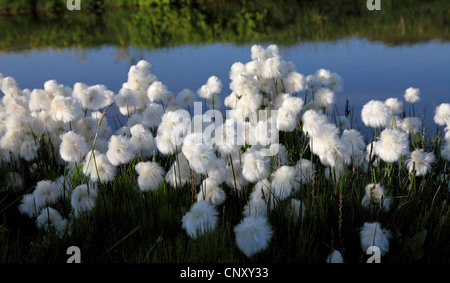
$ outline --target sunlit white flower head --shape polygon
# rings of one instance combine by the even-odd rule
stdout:
[[[303,128],[302,128],[305,133],[312,137],[315,137],[321,135],[324,128],[324,125],[328,123],[327,117],[325,115],[314,110],[308,110],[303,114],[302,118],[303,124]]]
[[[236,132],[234,127],[235,123],[225,122],[215,128],[215,135],[213,140],[214,146],[219,152],[223,156],[232,155],[236,154],[239,150],[239,146],[237,145],[236,138]]]
[[[306,89],[305,82],[305,77],[301,74],[297,72],[291,72],[284,81],[284,85],[287,93],[294,94],[301,92]]]
[[[108,143],[108,149],[106,153],[106,156],[112,165],[116,166],[130,162],[133,157],[135,152],[135,148],[131,142],[127,137],[115,135],[112,135]]]
[[[272,177],[272,181],[271,185],[272,189],[272,193],[274,196],[275,202],[277,202],[285,199],[291,195],[291,193],[299,189],[301,185],[297,179],[297,173],[295,167],[289,166],[284,165],[276,170],[271,176]]]
[[[406,165],[408,169],[408,170],[411,174],[415,169],[415,172],[416,176],[424,176],[429,173],[430,173],[432,168],[432,164],[435,160],[435,156],[430,152],[426,152],[422,149],[417,149],[412,152],[411,153],[406,161]]]
[[[147,91],[148,98],[150,99],[150,102],[160,102],[168,92],[169,91],[166,86],[159,81],[154,81],[149,87]]]
[[[304,101],[302,98],[298,97],[290,96],[286,96],[283,101],[281,105],[281,107],[284,107],[288,109],[294,113],[297,117],[300,114],[304,105]]]
[[[231,81],[235,80],[237,77],[245,73],[246,73],[246,65],[241,62],[236,62],[232,64],[229,73],[229,77]]]
[[[251,48],[251,56],[252,60],[263,61],[265,61],[266,57],[265,50],[263,49],[265,48],[260,45],[253,45]]]
[[[280,52],[278,46],[275,44],[270,44],[265,50],[265,54],[266,58],[280,57]]]
[[[89,87],[82,92],[81,97],[81,105],[83,109],[96,110],[108,106],[109,101],[106,93],[107,89],[105,85],[95,85]]]
[[[50,109],[51,102],[53,97],[49,96],[47,92],[45,90],[41,89],[33,89],[31,93],[29,98],[28,105],[31,111],[38,111],[44,109],[46,110]]]
[[[322,164],[326,166],[334,167],[338,166],[342,166],[342,164],[349,164],[351,160],[351,150],[346,150],[346,146],[339,136],[339,129],[332,124],[325,124],[320,135],[313,137],[310,141],[310,147],[314,154],[318,155]]]
[[[207,174],[208,178],[214,179],[217,183],[219,185],[225,182],[226,175],[223,173],[226,172],[226,159],[224,158],[216,158],[211,164],[207,171]]]
[[[320,86],[324,86],[328,85],[328,82],[331,77],[331,73],[329,70],[325,69],[322,68],[322,69],[317,70],[314,76],[317,82]]]
[[[343,85],[344,85],[342,77],[339,74],[335,73],[331,73],[330,77],[328,78],[328,82],[327,86],[332,90],[335,92],[342,92],[343,90]]]
[[[372,208],[373,205],[375,205],[379,208],[381,208],[387,212],[390,208],[392,202],[392,198],[388,195],[386,195],[384,187],[379,184],[375,183],[370,184],[366,185],[365,190],[365,194],[362,199],[361,204],[363,207],[368,208]]]
[[[272,228],[266,217],[254,217],[250,216],[244,218],[238,225],[234,227],[234,231],[237,245],[242,252],[249,258],[256,254],[261,252],[267,249],[273,234]]]
[[[89,150],[89,147],[84,137],[78,134],[73,131],[69,131],[61,136],[60,153],[62,159],[67,162],[79,162],[86,154]]]
[[[297,125],[297,123],[296,114],[290,110],[286,107],[282,107],[277,111],[276,126],[279,131],[290,132],[294,131]]]
[[[268,177],[269,173],[269,160],[258,151],[251,151],[243,154],[242,157],[242,173],[245,179],[250,182],[255,182],[259,181]]]
[[[391,231],[381,228],[381,223],[375,222],[371,223],[365,222],[364,225],[360,229],[360,239],[362,251],[366,252],[369,247],[374,246],[379,247],[382,257],[389,251],[389,242],[392,237]]]
[[[162,120],[162,116],[164,115],[164,110],[161,104],[153,103],[149,103],[146,107],[142,114],[142,124],[150,128],[154,128],[158,127]]]
[[[364,159],[364,151],[366,147],[366,143],[365,143],[363,135],[358,130],[352,129],[345,129],[342,134],[341,139],[344,143],[346,145],[346,149],[348,150],[354,161],[359,163],[360,162]]]
[[[250,61],[245,64],[246,73],[250,75],[260,77],[263,64],[263,63],[264,62],[260,61],[252,60],[254,61]]]
[[[49,80],[44,83],[44,89],[51,97],[62,96],[70,96],[72,91],[69,87],[64,86],[63,84],[59,84],[56,80]]]
[[[159,152],[164,155],[168,155],[176,153],[177,149],[177,146],[173,141],[172,137],[166,132],[161,132],[163,133],[158,133],[156,137],[154,139],[156,146]]]
[[[399,160],[401,156],[406,156],[409,152],[409,143],[408,134],[398,130],[392,129],[386,129],[381,132],[379,140],[374,146],[374,151],[376,155],[386,162],[395,162]]]
[[[447,143],[450,143],[450,125],[448,125],[445,129],[444,138]]]
[[[96,188],[91,183],[89,187],[87,184],[82,184],[73,189],[71,196],[71,205],[74,211],[76,217],[80,215],[80,214],[89,213],[92,211],[95,206],[98,194]]]
[[[158,189],[160,184],[163,182],[165,173],[164,170],[160,164],[156,162],[152,162],[146,161],[148,162],[140,162],[136,164],[135,169],[138,175],[138,185],[141,191],[145,192],[150,191],[154,191]]]
[[[406,117],[398,123],[400,129],[405,132],[408,133],[412,133],[416,134],[420,132],[422,128],[422,122],[420,118],[416,117]]]
[[[96,150],[92,151],[91,149],[86,155],[85,160],[83,166],[83,173],[87,176],[89,176],[94,183],[100,182],[101,183],[106,183],[110,181],[114,178],[116,172],[116,168],[111,164],[106,156],[100,152]]]
[[[315,104],[320,108],[326,110],[324,111],[328,111],[330,107],[334,104],[335,100],[335,94],[331,89],[324,87],[317,90],[314,97]]]
[[[315,76],[313,75],[308,75],[306,78],[306,85],[307,89],[311,90],[316,88],[318,85],[318,83]]]
[[[191,168],[195,171],[200,174],[206,173],[209,167],[215,159],[214,149],[212,144],[210,140],[205,138],[202,133],[192,133],[187,135],[185,139],[182,147],[182,151],[188,160]]]
[[[263,78],[265,78],[276,79],[281,78],[282,74],[281,65],[282,63],[279,57],[271,57],[264,62],[261,74]]]
[[[48,208],[41,210],[41,211],[36,220],[37,227],[46,231],[53,231],[57,232],[59,236],[60,236],[64,235],[67,230],[68,226],[68,224],[67,220],[63,218],[59,212],[54,209],[50,207],[46,207]]]
[[[122,87],[119,91],[115,98],[115,102],[118,107],[121,114],[124,115],[128,116],[135,111],[136,107],[138,106],[138,102],[139,100],[136,93],[132,90],[128,88],[124,87]]]
[[[340,251],[336,250],[333,250],[331,254],[327,257],[326,263],[344,263],[343,257]]]
[[[73,97],[68,97],[58,96],[52,99],[50,111],[51,115],[52,113],[52,118],[56,121],[61,121],[65,123],[71,122],[76,120],[81,117],[82,113],[81,106],[79,102]]]
[[[195,179],[195,184],[200,183],[200,178],[197,173],[192,175],[191,169],[188,162],[186,158],[182,152],[179,152],[173,163],[166,174],[165,178],[166,182],[170,184],[174,188],[184,185],[188,183],[192,183],[194,180],[192,180],[193,175],[194,175]]]
[[[178,93],[175,99],[177,103],[180,107],[188,107],[190,108],[194,106],[194,102],[195,102],[197,98],[195,94],[192,90],[188,89],[184,89]]]
[[[36,202],[35,195],[33,194],[25,194],[22,198],[21,202],[18,208],[21,213],[26,215],[31,218],[38,216],[42,207],[38,206]]]
[[[437,125],[444,126],[449,126],[450,124],[450,104],[448,103],[442,103],[436,108],[435,113],[434,120]]]
[[[206,233],[214,230],[217,224],[218,218],[218,213],[212,204],[211,204],[206,201],[198,201],[193,204],[189,212],[184,215],[182,219],[182,228],[186,230],[188,236],[194,239]]]
[[[259,181],[253,186],[252,191],[250,194],[250,201],[253,202],[263,201],[267,203],[268,202],[270,197],[271,197],[271,189],[272,185],[270,181],[268,179],[264,179]]]
[[[11,77],[7,76],[9,77],[3,77],[1,81],[1,90],[5,95],[5,97],[3,97],[3,102],[5,98],[8,99],[9,97],[16,96],[20,96],[22,92],[21,92],[15,79]]]
[[[207,83],[201,87],[198,91],[198,95],[201,99],[202,98],[209,100],[212,99],[214,94],[218,94],[221,92],[222,88],[222,83],[219,78],[215,76],[211,76],[207,81]]]
[[[156,76],[151,73],[151,64],[144,60],[140,60],[137,64],[130,67],[128,74],[128,79],[126,84],[133,90],[140,94],[144,95],[149,86],[156,80]]]
[[[155,154],[156,147],[152,133],[141,124],[136,124],[130,128],[130,132],[131,136],[130,141],[135,149],[136,153],[144,158],[150,157]]]
[[[381,101],[375,100],[371,100],[362,107],[361,114],[362,120],[365,125],[370,127],[377,128],[385,126],[389,122],[392,115],[392,111],[391,111],[390,107]]]
[[[406,89],[405,94],[404,92],[404,97],[405,101],[412,103],[418,102],[420,99],[420,90],[417,88],[409,87],[411,88]]]
[[[391,111],[394,115],[396,114],[400,114],[403,110],[403,105],[401,101],[397,98],[388,98],[385,102],[385,103],[391,110]]]
[[[222,204],[226,199],[226,195],[224,190],[220,187],[218,183],[214,178],[208,177],[202,181],[201,186],[200,184],[200,189],[197,195],[197,201],[202,201],[202,200],[206,201],[211,204],[216,206]]]
[[[76,82],[73,87],[72,94],[72,96],[81,102],[82,98],[83,94],[84,96],[84,91],[89,87],[88,85],[82,82]]]
[[[49,180],[42,180],[37,183],[35,189],[33,193],[37,207],[43,207],[47,206],[52,205],[57,201],[58,201],[60,197],[59,190],[58,186],[53,182]]]

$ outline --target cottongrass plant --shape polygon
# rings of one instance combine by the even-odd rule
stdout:
[[[444,103],[436,107],[434,121],[439,128],[435,137],[429,138],[413,106],[420,98],[420,90],[410,87],[401,98],[393,97],[383,101],[371,100],[357,113],[346,109],[345,116],[335,113],[339,93],[343,91],[343,77],[323,67],[312,74],[302,75],[291,62],[285,60],[277,45],[253,45],[249,62],[236,62],[229,67],[230,90],[226,95],[220,78],[212,76],[196,90],[184,89],[176,94],[151,72],[151,64],[143,59],[131,67],[117,95],[102,85],[87,85],[79,81],[71,88],[52,80],[45,82],[42,89],[21,90],[13,78],[0,76],[0,155],[3,180],[0,202],[8,204],[0,210],[9,230],[6,238],[19,240],[10,244],[0,235],[3,261],[42,260],[65,261],[65,250],[56,256],[49,251],[64,249],[74,244],[82,245],[86,262],[184,262],[215,261],[244,262],[345,262],[364,262],[369,246],[377,246],[386,262],[446,261],[445,257],[439,257],[434,251],[450,252],[450,247],[441,240],[449,236],[448,210],[450,145],[450,106]],[[375,134],[368,138],[355,126],[358,118]],[[33,238],[33,257],[28,253],[25,239]],[[223,104],[230,109],[228,116],[215,112]],[[403,105],[412,105],[414,110],[407,115]],[[201,115],[193,110],[201,105]],[[46,244],[50,238],[54,246]]]

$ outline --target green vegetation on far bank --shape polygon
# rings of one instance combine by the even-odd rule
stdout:
[[[445,1],[435,1],[424,3],[411,0],[400,5],[390,1],[383,1],[383,11],[368,11],[362,1],[328,2],[313,5],[306,1],[238,1],[203,3],[193,1],[188,5],[150,5],[151,1],[130,2],[126,7],[115,7],[124,1],[105,1],[100,5],[82,6],[82,11],[69,11],[65,8],[48,12],[24,13],[0,16],[0,51],[13,51],[39,48],[94,47],[106,44],[117,46],[132,46],[151,49],[186,44],[204,44],[218,42],[229,42],[237,44],[243,44],[259,42],[269,42],[281,45],[290,45],[302,41],[331,40],[353,36],[362,37],[392,45],[433,40],[450,40],[448,9]],[[4,0],[0,0],[0,10],[9,7]],[[134,4],[147,4],[138,8]],[[54,1],[60,3],[65,1]]]

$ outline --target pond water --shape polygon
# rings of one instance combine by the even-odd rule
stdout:
[[[230,94],[228,73],[233,62],[250,62],[250,49],[253,44],[267,45],[272,43],[279,44],[276,40],[250,38],[247,42],[219,40],[200,40],[196,42],[189,39],[180,43],[147,46],[141,46],[133,42],[122,42],[118,44],[107,42],[100,42],[94,45],[75,40],[66,47],[50,43],[24,48],[18,44],[11,43],[0,52],[0,73],[15,78],[21,88],[42,88],[45,81],[54,79],[61,83],[72,87],[75,82],[83,82],[89,85],[103,84],[116,93],[127,79],[127,74],[130,67],[143,58],[152,64],[152,73],[175,93],[185,88],[196,91],[212,75],[219,77],[223,83],[222,97]],[[414,42],[387,42],[350,32],[331,39],[327,36],[317,39],[300,39],[293,43],[279,45],[281,51],[285,60],[294,62],[298,72],[306,76],[321,68],[340,74],[344,81],[344,91],[337,94],[337,109],[343,113],[347,99],[354,108],[355,116],[360,120],[359,112],[362,106],[371,99],[385,100],[390,97],[403,98],[404,91],[411,86],[421,90],[421,101],[416,106],[416,111],[426,115],[426,124],[433,128],[432,117],[434,112],[432,100],[437,104],[450,101],[450,42],[442,36]]]

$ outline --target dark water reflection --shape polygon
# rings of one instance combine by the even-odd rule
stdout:
[[[345,19],[312,9],[291,19],[284,22],[276,21],[267,26],[267,19],[275,17],[270,12],[246,10],[231,11],[214,8],[172,8],[164,6],[145,10],[107,10],[101,16],[90,13],[78,14],[65,13],[62,17],[47,15],[32,19],[27,15],[3,17],[0,22],[0,74],[14,77],[22,88],[42,88],[45,81],[52,79],[69,86],[81,81],[89,85],[103,84],[116,93],[126,80],[129,67],[143,58],[152,64],[152,72],[175,93],[184,88],[196,90],[212,75],[218,76],[224,84],[223,97],[230,94],[228,72],[233,62],[249,62],[251,44],[278,44],[285,59],[294,63],[300,73],[306,76],[321,68],[328,69],[341,75],[344,80],[344,91],[338,94],[338,110],[342,111],[347,98],[358,112],[363,104],[372,99],[384,100],[390,97],[403,98],[404,91],[411,86],[420,88],[422,99],[416,110],[426,114],[427,124],[434,127],[431,122],[433,111],[432,99],[438,104],[450,101],[450,48],[448,28],[448,10],[436,8],[435,15],[414,14],[414,18],[405,12],[398,14],[392,11],[374,12],[362,11]],[[235,17],[225,20],[226,15],[235,13]]]

